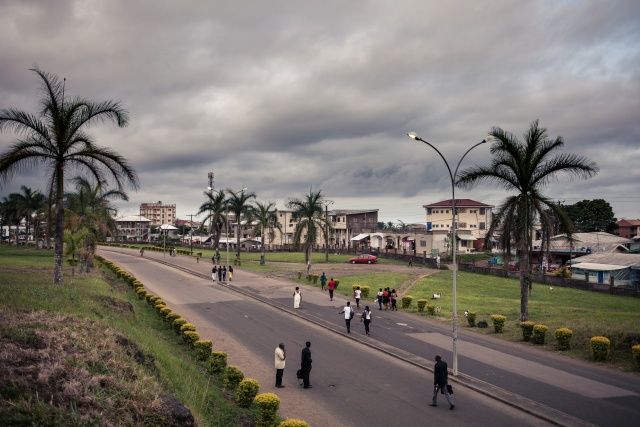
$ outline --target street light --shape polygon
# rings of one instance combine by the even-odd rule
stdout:
[[[456,232],[456,215],[455,192],[455,182],[460,164],[469,152],[476,147],[486,142],[493,137],[487,137],[480,142],[474,145],[466,151],[459,161],[453,173],[446,159],[442,154],[435,146],[419,137],[415,132],[410,132],[406,135],[414,140],[421,141],[435,150],[443,160],[448,170],[451,182],[452,190],[452,237],[453,287],[453,358],[452,362],[453,366],[453,375],[458,375],[457,346],[457,274],[456,253],[457,249]]]
[[[229,262],[229,248],[228,225],[228,202],[226,202],[225,205],[226,212],[225,216],[226,230],[226,255],[227,267],[228,269],[230,265]],[[245,188],[235,192],[231,191],[234,195],[238,193],[243,192],[247,190],[246,186]],[[237,232],[239,232],[239,228],[240,226],[239,222],[239,218],[236,218],[237,224],[238,222]],[[225,282],[228,286],[228,277],[229,277],[228,273],[227,273]],[[239,252],[239,247],[238,250]]]
[[[328,206],[334,203],[334,202],[330,200],[326,200],[322,203],[325,205],[325,236],[326,240],[325,251],[325,260],[327,264],[329,261],[328,255],[329,247],[328,249],[329,244],[328,225]]]

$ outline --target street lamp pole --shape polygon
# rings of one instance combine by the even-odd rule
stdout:
[[[330,200],[326,200],[322,203],[325,205],[325,237],[326,241],[325,248],[325,262],[328,263],[329,261],[328,253],[329,253],[329,244],[328,223],[328,206],[334,203],[334,202]]]
[[[452,240],[452,253],[453,275],[452,285],[453,289],[453,358],[452,363],[454,376],[458,375],[457,340],[457,267],[456,254],[457,250],[456,231],[456,213],[455,190],[455,181],[457,177],[458,169],[463,160],[470,151],[476,147],[487,142],[487,139],[484,139],[480,142],[474,145],[466,151],[459,161],[453,173],[446,159],[442,154],[435,146],[419,137],[415,132],[408,132],[408,137],[424,143],[434,149],[440,156],[444,162],[448,170],[451,182],[452,190],[452,226],[451,230]]]

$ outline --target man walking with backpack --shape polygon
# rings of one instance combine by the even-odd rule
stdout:
[[[345,321],[347,329],[347,333],[350,334],[350,323],[353,318],[355,314],[355,313],[353,309],[350,304],[350,301],[347,301],[347,305],[344,307],[343,311],[338,314],[343,314],[344,312],[345,317]]]

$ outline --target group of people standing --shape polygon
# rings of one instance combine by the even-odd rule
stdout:
[[[302,381],[303,388],[307,389],[312,388],[310,381],[310,375],[312,364],[311,353],[310,348],[311,344],[308,340],[302,350],[301,357],[301,368],[299,371],[299,377]],[[284,343],[280,343],[275,350],[276,388],[282,388],[286,387],[282,383],[283,375],[286,362],[286,352]]]
[[[215,283],[215,281],[221,282],[226,281],[227,273],[229,274],[229,281],[231,281],[233,276],[233,267],[229,265],[228,270],[226,266],[222,266],[218,267],[219,266],[214,265],[212,269],[212,279]]]
[[[383,305],[385,310],[389,309],[397,311],[397,298],[398,296],[395,289],[391,289],[389,287],[385,288],[380,288],[377,297],[376,301],[378,302],[379,306],[379,310],[383,310]]]

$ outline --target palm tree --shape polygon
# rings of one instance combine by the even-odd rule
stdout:
[[[457,185],[464,188],[470,188],[482,181],[488,181],[505,190],[516,193],[503,201],[494,214],[494,218],[488,232],[490,236],[498,227],[502,227],[502,242],[510,245],[513,239],[519,259],[521,304],[520,309],[520,321],[528,321],[528,291],[530,280],[530,253],[532,228],[535,221],[538,217],[544,229],[549,229],[555,216],[566,230],[571,230],[571,222],[561,206],[542,194],[543,187],[563,173],[572,177],[587,178],[595,175],[598,169],[595,163],[583,157],[570,154],[554,154],[565,145],[563,138],[559,137],[553,140],[548,139],[546,128],[539,128],[537,120],[530,124],[521,141],[514,135],[494,126],[488,134],[498,139],[490,146],[493,157],[491,164],[484,166],[472,166],[461,173],[457,181]]]
[[[254,229],[254,236],[261,235],[261,256],[260,265],[265,265],[265,259],[264,246],[265,244],[265,231],[267,228],[272,235],[273,233],[273,228],[278,229],[282,234],[282,229],[280,225],[277,221],[275,203],[271,202],[266,203],[256,202],[254,209],[254,218],[258,224]]]
[[[296,222],[294,234],[294,245],[298,248],[303,244],[305,251],[305,260],[307,264],[307,274],[311,271],[312,248],[320,234],[322,236],[322,240],[326,241],[333,229],[331,225],[326,219],[323,209],[324,198],[321,194],[321,190],[315,193],[310,189],[310,193],[303,199],[292,198],[286,204],[287,208],[292,209],[292,221]]]
[[[14,225],[16,226],[16,234],[15,232],[16,240],[16,245],[18,245],[19,224],[22,217],[21,215],[21,211],[17,202],[16,197],[17,193],[12,193],[7,197],[3,197],[3,200],[1,204],[2,224],[8,226],[8,234],[9,232],[8,240],[9,246],[11,243],[11,226]]]
[[[250,200],[257,198],[253,192],[246,193],[244,187],[241,191],[235,192],[229,189],[225,190],[229,197],[226,202],[227,203],[228,211],[234,214],[237,222],[237,252],[236,257],[240,260],[240,241],[242,233],[242,222],[250,223],[253,218],[253,207]],[[227,245],[228,243],[228,236],[227,238]]]
[[[210,230],[213,240],[213,248],[218,248],[222,230],[225,225],[226,218],[225,214],[226,212],[225,195],[223,191],[215,192],[209,192],[205,191],[204,194],[208,200],[201,205],[196,215],[199,215],[205,212],[206,215],[203,221],[203,225],[207,220],[210,221]]]
[[[46,201],[46,197],[38,191],[34,191],[30,188],[23,185],[21,188],[22,193],[13,193],[9,196],[12,197],[17,209],[22,217],[20,218],[25,218],[26,235],[30,236],[32,221],[34,224],[34,235],[37,249],[39,225],[38,220],[34,216],[38,210],[41,210],[45,205]]]
[[[111,101],[95,102],[81,98],[66,99],[64,93],[64,84],[58,77],[36,68],[32,69],[42,80],[41,87],[44,95],[41,101],[41,109],[39,117],[16,109],[0,109],[0,132],[6,128],[15,130],[21,137],[7,150],[0,155],[0,183],[7,181],[25,168],[44,164],[48,174],[49,185],[54,188],[56,213],[55,228],[54,284],[63,284],[62,264],[64,236],[63,232],[64,214],[64,198],[65,170],[72,168],[84,169],[97,182],[105,182],[105,175],[110,176],[114,181],[118,190],[122,190],[126,182],[135,190],[139,185],[137,174],[126,159],[111,149],[97,146],[90,135],[83,130],[93,124],[105,121],[112,121],[122,128],[128,124],[128,112],[121,107],[120,103]]]

